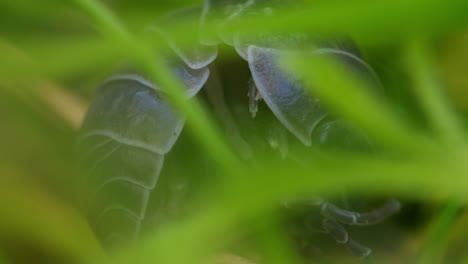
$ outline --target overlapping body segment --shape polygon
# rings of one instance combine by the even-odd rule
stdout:
[[[174,143],[183,127],[184,121],[154,89],[138,81],[131,79],[121,79],[107,82],[101,87],[96,98],[88,110],[88,114],[82,128],[83,137],[94,135],[105,135],[123,143],[136,146],[150,150],[162,155],[168,152]]]
[[[310,135],[320,120],[326,117],[328,112],[319,106],[316,100],[310,97],[303,88],[301,83],[287,75],[281,68],[277,60],[278,50],[267,48],[261,48],[254,46],[250,46],[248,52],[249,67],[258,90],[262,97],[273,112],[286,127],[307,146],[311,145]]]
[[[299,76],[293,76],[284,69],[284,65],[281,64],[281,57],[293,52],[299,54],[305,58],[315,56],[325,56],[335,60],[346,68],[352,74],[358,79],[368,83],[373,90],[369,92],[382,95],[383,91],[379,79],[371,67],[356,55],[348,51],[332,48],[322,48],[298,51],[294,50],[288,50],[250,45],[246,54],[253,79],[261,97],[283,125],[303,143],[307,146],[314,144],[311,137],[318,125],[330,115],[329,111],[324,108],[320,103],[318,98],[311,95],[310,88],[305,87],[305,83]],[[311,72],[309,77],[313,77],[315,73]]]
[[[90,107],[81,131],[80,146],[85,163],[89,169],[87,181],[91,189],[90,206],[91,222],[101,240],[107,247],[115,243],[131,241],[137,237],[141,223],[145,216],[148,200],[151,190],[155,188],[164,163],[164,156],[172,147],[176,141],[184,125],[184,118],[175,112],[160,93],[144,83],[134,78],[115,78],[104,83]]]
[[[218,52],[216,45],[205,45],[198,42],[199,30],[198,23],[193,23],[185,25],[187,27],[193,27],[191,28],[187,28],[185,37],[194,41],[189,45],[178,42],[170,32],[170,26],[174,25],[183,21],[199,21],[202,12],[202,8],[198,6],[193,6],[174,11],[165,15],[158,21],[157,25],[150,27],[148,30],[158,32],[163,37],[172,50],[186,65],[192,69],[201,69],[207,66],[216,59]]]

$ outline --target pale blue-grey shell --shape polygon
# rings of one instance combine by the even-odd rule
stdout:
[[[190,98],[197,94],[205,84],[209,77],[210,71],[208,67],[204,67],[200,69],[193,69],[189,67],[183,62],[175,57],[171,59],[167,59],[167,63],[166,63],[174,76],[176,78],[183,84],[183,88],[185,88],[185,92],[186,98]],[[140,73],[131,72],[129,73],[117,74],[107,79],[105,82],[117,80],[124,80],[131,79],[141,83],[153,89],[161,92],[166,93],[165,89],[159,86],[154,84],[155,81],[144,75]]]
[[[318,124],[328,115],[328,111],[322,108],[317,99],[312,97],[305,89],[304,84],[301,80],[288,74],[280,67],[279,56],[286,51],[271,48],[259,47],[251,45],[248,47],[247,58],[253,79],[258,90],[265,102],[284,126],[301,141],[308,146],[312,145],[311,135]],[[318,55],[331,55],[335,58],[343,62],[353,71],[380,88],[380,83],[375,73],[369,65],[356,56],[348,52],[340,50],[324,48],[316,50],[313,54]],[[305,56],[311,56],[310,52]]]
[[[287,75],[280,67],[277,56],[280,51],[268,48],[262,48],[254,46],[250,46],[248,50],[248,60],[253,79],[262,98],[276,116],[288,129],[292,133],[306,145],[310,147],[311,143],[310,134],[314,128],[328,113],[319,106],[316,101],[309,96],[304,90],[301,83]]]
[[[143,82],[130,78],[117,78],[104,83],[90,107],[81,131],[80,144],[88,167],[90,167],[89,184],[93,195],[90,199],[92,205],[91,214],[92,224],[98,235],[106,246],[120,241],[125,242],[135,239],[139,231],[141,223],[144,218],[150,192],[155,187],[163,165],[165,155],[172,147],[176,141],[184,125],[184,119],[174,111],[161,94]]]
[[[128,79],[121,78],[108,81],[100,88],[96,97],[88,111],[87,117],[83,125],[82,130],[83,136],[102,135],[127,144],[141,147],[162,155],[166,154],[172,146],[177,138],[184,124],[183,120],[153,88],[137,80],[128,78]]]

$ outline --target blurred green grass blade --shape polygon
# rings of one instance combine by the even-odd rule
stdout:
[[[423,33],[434,34],[464,26],[468,20],[468,2],[464,0],[410,0],[390,0],[380,1],[365,0],[361,1],[324,1],[320,2],[310,1],[300,7],[300,11],[293,9],[275,13],[276,15],[237,20],[223,28],[227,32],[241,32],[254,35],[260,32],[284,33],[295,32],[310,32],[328,35],[348,36],[372,43],[381,42],[394,42],[402,39],[414,33]],[[212,25],[214,31],[217,25]]]
[[[6,41],[0,38],[0,54],[2,57],[0,64],[0,83],[5,84],[9,84],[13,83],[17,81],[23,80],[28,78],[37,77],[37,73],[33,68],[31,64],[31,60],[26,56],[17,48]]]
[[[0,250],[0,264],[7,264],[11,263],[8,259],[5,253],[1,247]]]
[[[287,263],[292,264],[297,264],[302,263],[299,258],[298,254],[293,250],[293,240],[288,237],[284,229],[284,225],[281,225],[281,216],[277,213],[268,213],[264,216],[256,217],[256,226],[260,233],[258,237],[260,244],[260,249],[264,256],[263,263],[279,264],[283,264]]]
[[[278,203],[282,200],[293,197],[298,194],[336,194],[342,192],[343,185],[351,193],[370,193],[402,195],[406,197],[423,198],[430,193],[431,197],[451,198],[455,196],[464,201],[468,198],[466,191],[468,187],[468,180],[465,176],[468,171],[466,164],[460,162],[466,154],[455,153],[436,153],[428,152],[427,155],[410,160],[382,159],[375,157],[360,156],[355,153],[344,155],[334,154],[333,158],[313,159],[308,167],[269,164],[268,168],[251,176],[247,182],[242,179],[232,178],[233,182],[229,183],[229,189],[223,192],[231,204],[235,204],[242,190],[242,197],[246,197],[244,202],[239,201],[246,211],[249,206],[255,207],[263,203],[263,206],[270,206],[273,201]],[[259,192],[258,188],[268,185],[268,191]],[[248,197],[255,197],[254,201]]]
[[[59,253],[65,256],[69,256],[77,260],[88,262],[99,257],[103,257],[103,253],[99,244],[89,227],[86,221],[76,212],[60,203],[38,189],[25,179],[21,173],[2,164],[0,167],[2,177],[0,179],[0,192],[2,195],[0,202],[0,231],[3,235],[20,237],[26,241],[31,242],[36,246],[40,247],[46,252],[55,253]]]
[[[61,39],[50,40],[26,39],[21,43],[15,44],[0,40],[0,55],[3,59],[0,63],[0,74],[4,76],[3,78],[12,82],[16,80],[20,81],[33,80],[39,76],[47,75],[56,78],[76,77],[77,73],[83,74],[88,73],[95,73],[96,69],[107,69],[114,68],[122,59],[122,53],[118,46],[109,41],[96,38],[88,38]],[[35,45],[28,44],[28,42],[33,43]]]
[[[462,128],[454,110],[449,106],[448,99],[443,91],[435,72],[427,43],[420,39],[414,39],[409,43],[406,51],[408,71],[412,77],[414,90],[439,138],[445,143],[456,149],[464,146],[465,142]],[[443,255],[447,247],[447,237],[455,221],[457,213],[466,204],[452,199],[448,204],[444,206],[430,226],[426,240],[422,250],[422,255],[418,263],[441,263]]]
[[[242,32],[242,34],[255,36],[259,34],[272,33],[272,34],[298,32],[307,32],[317,36],[347,36],[364,43],[395,43],[415,34],[437,35],[449,31],[464,27],[468,21],[468,2],[464,0],[395,0],[386,0],[380,1],[362,0],[360,1],[306,1],[298,5],[300,8],[291,8],[284,6],[274,10],[274,15],[263,15],[244,17],[240,19],[232,20],[220,29],[219,20],[207,21],[205,30],[216,35],[220,31],[226,35]],[[178,42],[183,43],[190,47],[192,39],[184,32],[191,21],[180,21],[180,24],[171,27],[171,34]],[[223,18],[223,14],[219,13],[219,17]],[[263,14],[260,9],[259,14]]]
[[[97,69],[112,69],[124,59],[119,46],[114,43],[104,39],[94,38],[90,39],[82,38],[59,41],[48,43],[46,42],[42,45],[37,45],[34,48],[26,49],[27,52],[35,62],[37,70],[46,75],[58,78],[70,77],[75,77],[77,73],[83,74],[96,72]]]
[[[422,254],[419,259],[418,263],[423,264],[438,263],[442,263],[443,257],[446,250],[447,250],[449,241],[448,241],[451,230],[453,228],[456,221],[457,214],[458,214],[466,203],[458,202],[460,201],[450,200],[448,204],[443,207],[437,215],[435,219],[433,219],[431,224],[426,238],[425,239],[426,241],[422,249]]]
[[[227,239],[219,241],[219,235],[224,233],[229,226],[236,219],[228,208],[206,208],[198,214],[182,221],[176,223],[172,223],[152,234],[150,233],[145,236],[134,246],[121,251],[109,263],[143,263],[150,259],[155,263],[169,263],[173,264],[200,263],[204,260],[211,257],[214,252],[224,247]]]
[[[449,143],[454,147],[459,147],[463,146],[465,141],[462,127],[453,108],[449,104],[448,99],[441,86],[434,68],[429,50],[426,43],[421,40],[414,40],[409,43],[406,51],[408,72],[412,76],[414,89],[417,97],[421,103],[434,129],[438,135],[445,143]]]
[[[41,1],[41,5],[32,5],[30,1],[24,0],[16,0],[14,1],[1,1],[0,5],[3,9],[9,13],[18,14],[25,14],[31,16],[36,15],[39,17],[43,17],[44,13],[53,8],[57,8],[57,11],[64,11],[66,5],[62,1],[52,0],[47,0]]]
[[[466,144],[460,122],[443,95],[440,85],[434,78],[435,73],[431,55],[425,43],[419,40],[411,42],[407,48],[407,63],[418,97],[438,136],[449,145],[443,148],[392,111],[390,106],[370,96],[346,71],[327,61],[311,61],[302,57],[290,57],[287,62],[293,72],[310,77],[306,80],[323,101],[348,121],[363,129],[382,145],[415,155],[408,159],[382,159],[349,153],[334,153],[324,160],[310,153],[310,167],[299,167],[264,157],[267,167],[241,171],[226,142],[198,100],[187,101],[182,94],[182,85],[162,62],[163,50],[156,42],[153,46],[139,39],[116,17],[98,1],[86,0],[74,0],[79,6],[94,18],[95,24],[106,38],[65,42],[44,41],[40,48],[34,43],[24,48],[42,67],[34,67],[0,47],[0,85],[9,84],[16,78],[34,77],[44,72],[59,77],[86,73],[94,67],[107,66],[120,58],[132,58],[163,87],[176,107],[187,114],[189,128],[197,138],[205,151],[226,169],[222,188],[214,188],[210,202],[201,203],[196,214],[147,235],[132,248],[125,248],[111,260],[103,256],[98,244],[82,217],[29,182],[20,180],[23,173],[0,163],[0,233],[31,241],[45,252],[64,254],[80,262],[139,263],[201,263],[214,252],[221,249],[236,236],[229,231],[247,218],[261,216],[288,198],[321,194],[333,195],[342,191],[344,186],[354,194],[389,194],[420,199],[434,197],[453,200],[440,213],[431,225],[420,263],[434,262],[440,259],[447,246],[447,237],[458,208],[468,201],[468,166],[465,161],[468,154],[463,148]],[[427,36],[450,32],[466,26],[468,19],[468,1],[462,0],[414,0],[368,1],[309,1],[299,10],[278,10],[274,15],[236,21],[224,29],[255,34],[262,32],[307,32],[343,35],[370,42],[397,42],[415,33]],[[264,250],[272,263],[296,263],[276,228],[275,219],[269,216],[265,219]],[[22,0],[15,12],[40,16],[34,6]],[[174,28],[188,47],[192,44],[183,27],[185,22]],[[26,149],[34,137],[24,142],[11,141],[11,148],[20,143],[21,149]],[[55,16],[46,22],[53,22],[61,17]],[[38,10],[50,9],[48,4]],[[14,89],[23,86],[11,86],[6,89]],[[212,24],[214,31],[219,26]]]
[[[208,154],[212,156],[222,167],[228,170],[235,168],[237,161],[230,149],[226,146],[225,142],[200,104],[193,100],[187,100],[183,94],[181,82],[175,79],[173,75],[162,63],[162,59],[143,43],[138,42],[111,13],[111,12],[97,1],[89,0],[76,0],[75,2],[94,18],[105,34],[116,41],[128,44],[129,51],[153,79],[158,81],[158,84],[166,90],[170,96],[171,102],[186,115],[188,124]]]
[[[307,55],[291,53],[285,57],[285,69],[295,76],[299,75],[306,83],[306,88],[310,89],[312,93],[321,99],[325,105],[347,121],[359,128],[363,129],[368,135],[387,147],[411,152],[422,148],[426,148],[431,145],[429,139],[422,134],[416,131],[400,117],[396,115],[384,101],[377,98],[366,91],[370,91],[376,87],[370,87],[361,80],[358,80],[336,63],[319,56]]]
[[[39,36],[50,35],[51,37],[61,35],[71,35],[74,33],[83,31],[82,15],[81,18],[76,11],[67,4],[68,1],[54,0],[44,0],[40,2],[33,2],[26,0],[6,0],[0,2],[0,30],[2,37],[11,38],[35,35]]]
[[[106,8],[103,7],[100,2],[91,0],[73,0],[94,19],[96,20],[97,24],[96,24],[102,33],[109,37],[109,38],[117,40],[120,45],[122,40],[124,44],[130,44],[132,43],[127,41],[131,40],[130,34],[115,16]]]
[[[77,96],[71,93],[58,85],[46,80],[42,76],[43,70],[38,68],[36,62],[22,51],[10,44],[0,40],[0,55],[3,59],[0,63],[0,93],[12,95],[25,103],[29,101],[28,105],[37,109],[39,113],[46,115],[50,115],[51,111],[58,115],[74,129],[79,129],[84,116],[86,104]],[[34,99],[43,103],[41,106],[33,103]],[[44,105],[50,111],[44,111]],[[18,71],[19,66],[22,70]]]

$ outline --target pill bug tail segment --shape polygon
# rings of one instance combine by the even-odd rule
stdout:
[[[87,168],[86,180],[90,189],[91,197],[88,197],[90,221],[98,237],[106,248],[110,248],[116,245],[133,241],[138,235],[141,223],[145,216],[148,199],[151,191],[156,185],[164,163],[164,156],[169,152],[176,141],[184,125],[184,119],[170,107],[162,95],[151,87],[133,78],[118,78],[106,82],[100,87],[95,98],[90,107],[80,133],[79,147],[82,158],[83,166]]]

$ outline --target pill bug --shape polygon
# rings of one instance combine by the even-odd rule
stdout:
[[[288,156],[287,144],[284,140],[285,134],[292,135],[305,147],[334,144],[343,148],[349,148],[368,144],[342,121],[334,117],[320,105],[319,101],[308,94],[300,81],[286,73],[280,65],[279,57],[286,52],[306,52],[307,56],[329,56],[340,62],[353,73],[379,89],[381,85],[376,73],[359,55],[356,49],[339,46],[316,40],[303,33],[294,33],[274,36],[266,34],[255,37],[244,36],[241,32],[228,34],[221,29],[225,24],[248,15],[273,15],[276,6],[269,1],[242,0],[227,0],[223,1],[205,0],[203,7],[191,7],[175,11],[161,18],[157,24],[148,28],[149,34],[156,34],[164,40],[176,56],[168,56],[167,65],[186,87],[186,97],[189,101],[205,86],[209,86],[213,74],[211,67],[218,55],[217,45],[223,43],[233,47],[238,56],[246,61],[252,79],[247,84],[248,92],[244,99],[248,104],[248,112],[254,119],[262,100],[276,119],[276,126],[271,137],[266,139],[267,145],[275,151],[279,151],[283,158]],[[88,180],[92,190],[90,198],[90,220],[97,235],[107,248],[137,239],[147,214],[149,199],[158,182],[167,155],[174,147],[184,126],[184,118],[168,102],[163,87],[139,73],[130,72],[113,76],[102,83],[88,111],[80,133],[79,143],[85,166],[90,170]],[[364,257],[371,256],[371,250],[350,238],[344,225],[369,225],[378,223],[399,210],[401,204],[395,200],[389,201],[379,208],[368,213],[358,213],[341,208],[324,199],[314,199],[313,205],[319,206],[323,218],[321,229],[328,233],[339,243],[343,244],[355,254]],[[192,18],[200,23],[193,24],[195,28],[186,31],[200,33],[198,41],[188,48],[176,42],[165,27],[182,19]],[[223,95],[209,87],[208,98],[224,113],[219,114],[226,129],[235,128]],[[248,143],[239,133],[233,132],[233,137],[241,156],[247,159],[254,157]],[[205,25],[214,21],[219,24],[218,35],[204,30]],[[311,40],[316,45],[310,49]]]

